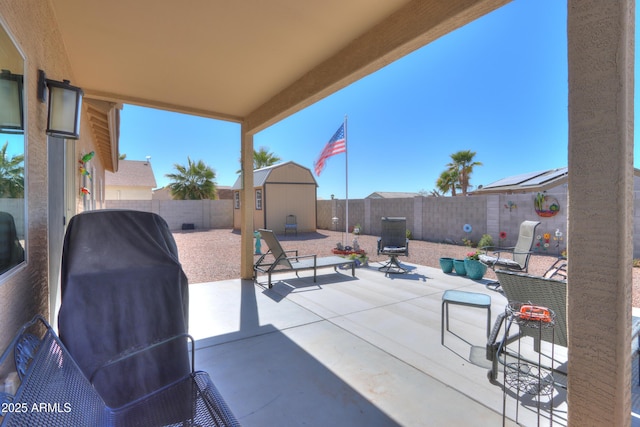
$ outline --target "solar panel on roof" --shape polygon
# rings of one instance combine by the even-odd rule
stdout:
[[[504,178],[500,180],[494,182],[483,187],[484,188],[502,187],[503,186],[517,185],[536,177],[542,175],[547,171],[537,171]]]
[[[549,172],[534,178],[523,183],[520,185],[527,186],[533,186],[542,184],[558,178],[567,174],[568,170],[566,166]]]

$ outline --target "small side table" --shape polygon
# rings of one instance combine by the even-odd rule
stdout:
[[[491,317],[491,297],[485,294],[453,290],[446,290],[442,296],[441,331],[441,345],[444,345],[444,338],[445,320],[446,322],[446,330],[450,332],[449,325],[449,304],[460,305],[487,309],[487,336],[489,338]]]

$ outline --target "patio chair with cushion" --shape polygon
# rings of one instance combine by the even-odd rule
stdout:
[[[485,253],[479,255],[479,260],[492,269],[499,267],[509,270],[527,272],[529,260],[532,253],[532,249],[535,239],[535,231],[540,222],[538,221],[525,221],[521,223],[518,238],[515,247],[503,248],[490,247],[480,248],[485,250]]]
[[[409,256],[409,241],[406,230],[406,217],[382,217],[381,228],[381,236],[377,242],[377,254],[390,256],[388,261],[378,269],[386,274],[402,274],[407,272],[408,270],[400,264],[397,258],[399,256]]]
[[[355,277],[355,260],[337,256],[319,257],[315,254],[311,255],[298,255],[298,250],[285,251],[282,247],[278,239],[272,230],[260,229],[261,238],[265,241],[268,247],[268,251],[259,258],[253,266],[254,272],[254,280],[256,280],[259,272],[264,273],[268,275],[268,286],[272,289],[272,284],[271,277],[273,273],[291,271],[295,272],[298,277],[298,272],[304,270],[313,270],[313,278],[315,283],[316,277],[317,269],[327,267],[334,267],[335,272],[339,266],[350,266],[352,271],[352,276]]]

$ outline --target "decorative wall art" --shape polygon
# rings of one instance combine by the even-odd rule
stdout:
[[[534,202],[534,207],[536,212],[538,216],[547,218],[552,217],[558,214],[560,210],[559,202],[555,197],[547,195],[543,193],[537,193]]]

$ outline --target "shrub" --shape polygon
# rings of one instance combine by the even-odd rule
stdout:
[[[478,247],[481,248],[494,245],[493,241],[492,236],[488,234],[484,234],[481,238],[478,244]]]
[[[412,235],[411,231],[407,229],[406,232],[406,238],[410,240],[412,240]]]

